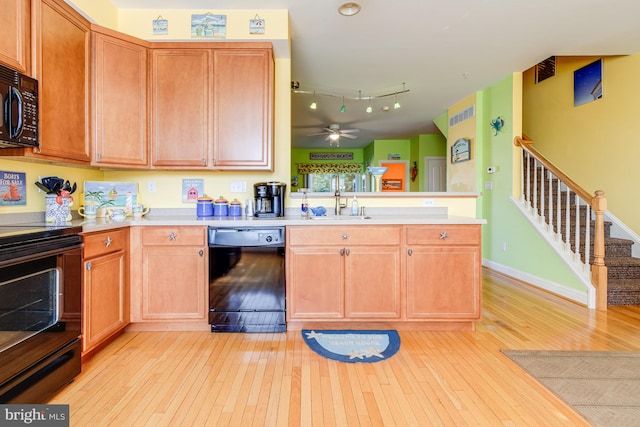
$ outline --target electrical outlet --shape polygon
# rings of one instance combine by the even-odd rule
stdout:
[[[422,204],[423,206],[428,207],[434,207],[435,205],[435,199],[423,199]]]
[[[246,181],[231,181],[230,186],[230,192],[233,193],[245,193],[247,188],[247,184]]]
[[[148,192],[151,193],[155,193],[156,191],[156,182],[154,181],[148,181]]]
[[[493,182],[491,181],[486,181],[485,184],[485,189],[488,190],[492,190],[493,188]]]

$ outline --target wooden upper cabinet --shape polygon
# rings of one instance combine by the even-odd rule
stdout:
[[[30,75],[31,31],[31,0],[3,0],[2,5],[2,13],[0,13],[0,28],[2,28],[2,35],[0,38],[0,62],[9,67]]]
[[[60,159],[67,162],[86,163],[90,162],[89,129],[89,80],[90,34],[88,22],[62,0],[41,0],[39,9],[36,15],[36,45],[38,62],[36,66],[36,77],[39,81],[40,121],[40,150],[36,149],[38,157]]]
[[[120,166],[145,167],[149,166],[148,157],[147,85],[147,58],[148,50],[147,43],[101,27],[92,26],[92,46],[93,50],[92,63],[92,164],[99,166]]]
[[[157,167],[192,167],[201,168],[209,166],[209,149],[212,140],[211,123],[212,53],[210,49],[172,49],[151,49],[151,126],[152,166]]]
[[[215,49],[214,54],[214,67],[213,126],[214,137],[213,150],[214,167],[221,169],[258,170],[273,170],[272,155],[273,148],[272,137],[273,73],[272,49]]]

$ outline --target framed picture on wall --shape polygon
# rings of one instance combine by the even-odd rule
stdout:
[[[451,146],[451,163],[453,164],[461,162],[471,160],[470,150],[471,144],[471,139],[467,138],[460,138]]]
[[[575,71],[574,72],[574,106],[577,106],[591,102],[596,100],[602,98],[603,94],[602,75],[602,59],[599,59]]]

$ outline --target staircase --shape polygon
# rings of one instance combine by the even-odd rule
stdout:
[[[575,263],[575,271],[594,288],[607,289],[606,305],[640,305],[640,259],[632,257],[633,240],[611,237],[612,222],[601,219],[602,227],[603,253],[599,254],[594,242],[598,242],[596,220],[599,214],[592,209],[593,201],[605,195],[601,192],[597,192],[595,197],[588,195],[530,146],[531,142],[517,138],[516,144],[523,146],[522,193],[520,198],[521,210],[535,219],[529,218],[549,241],[556,241],[554,247],[567,261]],[[592,283],[594,263],[598,269],[603,262],[602,271],[606,270],[606,280],[602,280],[604,284]],[[607,307],[597,307],[603,310]],[[604,205],[606,210],[606,199]]]

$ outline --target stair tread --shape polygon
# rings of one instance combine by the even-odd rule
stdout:
[[[625,265],[636,266],[640,266],[640,259],[631,257],[615,257],[607,258],[605,253],[605,264],[608,266],[616,266]]]

